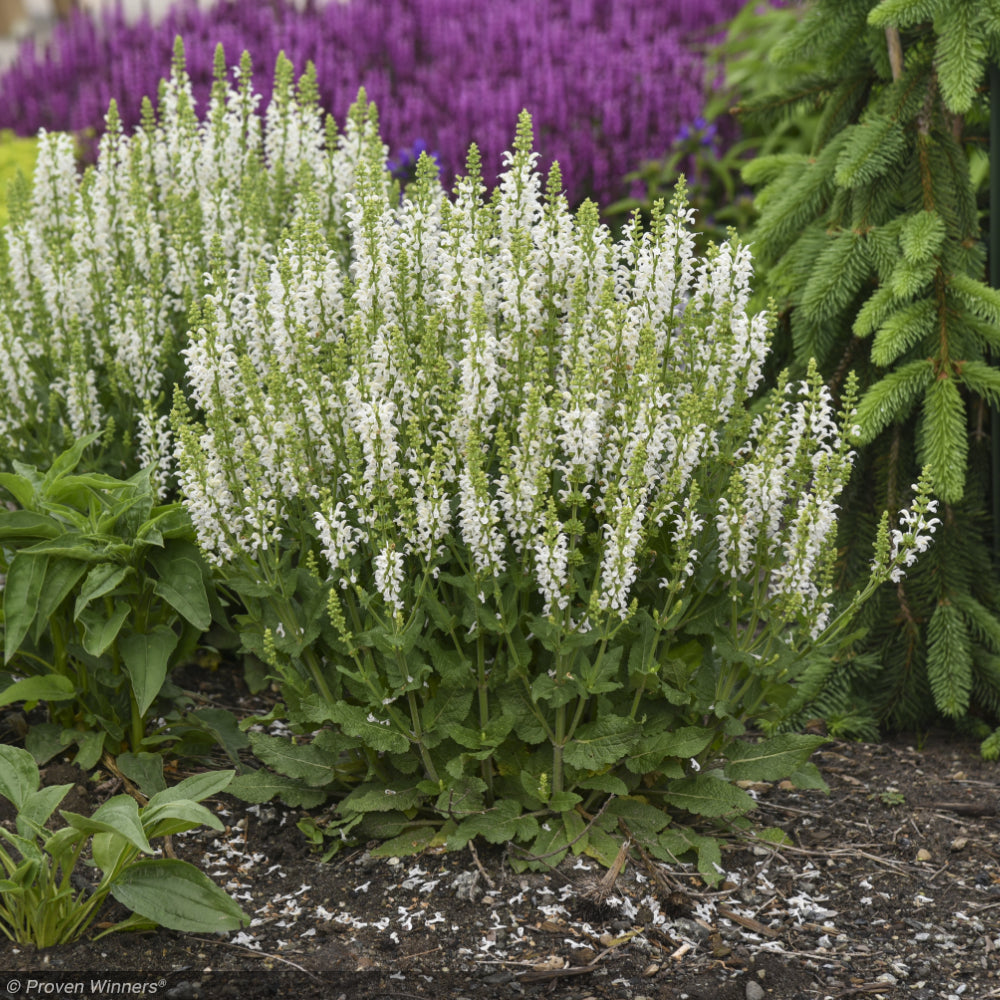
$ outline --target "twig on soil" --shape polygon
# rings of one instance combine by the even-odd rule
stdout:
[[[473,860],[479,872],[491,890],[496,890],[496,885],[487,873],[480,860],[473,840],[469,840],[467,845]]]
[[[304,974],[314,981],[322,983],[321,979],[302,966],[282,956],[246,947],[233,942],[205,939],[194,937],[193,940],[212,945],[221,945],[233,948],[263,959],[272,959],[283,963]]]
[[[975,817],[996,815],[997,809],[995,803],[952,802],[934,802],[924,808],[942,810]]]

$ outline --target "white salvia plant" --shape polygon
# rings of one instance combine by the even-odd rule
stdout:
[[[179,482],[207,555],[257,609],[243,638],[309,709],[297,721],[329,722],[382,759],[367,758],[372,778],[405,781],[390,762],[416,750],[429,794],[463,796],[456,815],[471,817],[506,793],[490,752],[508,731],[538,750],[544,801],[639,752],[653,733],[710,717],[736,734],[732,719],[769,711],[768,696],[796,672],[788,664],[836,630],[832,589],[837,500],[851,469],[852,383],[840,411],[813,368],[799,384],[783,382],[754,418],[747,407],[760,388],[769,335],[769,316],[747,314],[753,262],[736,239],[698,260],[683,191],[644,228],[634,219],[614,242],[591,203],[571,213],[555,166],[543,189],[526,114],[492,199],[487,200],[476,149],[449,199],[428,156],[401,198],[389,183],[374,108],[360,100],[328,165],[314,152],[315,197],[299,199],[295,222],[248,287],[219,247],[188,337],[186,382],[194,410],[179,396],[174,421]],[[287,90],[267,127],[295,102]],[[720,780],[689,766],[701,788]],[[338,159],[348,142],[355,152],[350,171]],[[344,226],[350,252],[329,241]],[[264,602],[252,578],[274,582]],[[651,732],[643,729],[654,704],[662,707]],[[708,735],[693,753],[717,753]]]
[[[34,203],[13,207],[3,286],[0,431],[15,448],[41,419],[50,437],[113,425],[126,460],[153,464],[162,491],[175,483],[218,578],[241,596],[240,637],[281,682],[291,721],[309,731],[333,723],[309,749],[290,744],[282,760],[329,752],[329,780],[364,780],[340,806],[342,833],[385,811],[385,789],[396,793],[402,830],[423,806],[444,817],[453,847],[480,833],[560,849],[571,841],[614,860],[607,832],[624,819],[666,858],[696,847],[713,878],[712,848],[649,818],[675,810],[727,814],[753,805],[726,777],[751,774],[758,750],[739,742],[744,719],[779,722],[811,650],[833,640],[865,595],[837,615],[832,594],[837,501],[852,467],[853,382],[838,405],[814,371],[759,401],[770,317],[748,313],[752,258],[735,237],[698,259],[683,189],[643,227],[636,216],[614,240],[591,202],[569,211],[556,164],[543,185],[526,112],[490,198],[475,147],[450,197],[426,155],[405,193],[390,181],[375,108],[361,95],[340,135],[330,120],[322,128],[311,71],[294,87],[290,66],[280,59],[273,100],[260,124],[245,57],[230,88],[220,55],[207,119],[198,123],[179,52],[173,75],[136,136],[123,136],[112,111],[97,167],[80,183],[70,172],[64,140],[45,139]],[[932,503],[923,492],[895,535],[882,528],[870,588],[898,576],[930,540]],[[811,737],[779,737],[759,754],[805,776]],[[578,811],[611,792],[601,825],[581,834]],[[642,794],[667,810],[635,811],[631,794],[651,774]],[[535,817],[547,809],[563,818],[543,827]],[[174,381],[170,426],[163,415]]]

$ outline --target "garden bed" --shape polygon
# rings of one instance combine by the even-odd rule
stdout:
[[[23,975],[88,983],[92,974],[115,974],[123,982],[153,983],[161,996],[470,997],[553,995],[577,998],[670,997],[711,1000],[871,997],[897,998],[1000,997],[1000,840],[997,764],[981,760],[973,745],[933,736],[920,747],[906,738],[879,745],[832,742],[815,755],[831,794],[761,784],[754,787],[759,803],[756,821],[785,828],[795,845],[779,849],[736,841],[722,854],[728,882],[710,892],[689,867],[668,867],[634,853],[600,904],[602,869],[585,857],[571,857],[548,873],[516,874],[499,848],[374,859],[361,844],[324,864],[295,825],[304,813],[275,805],[251,806],[225,796],[211,803],[228,828],[224,835],[202,830],[174,838],[174,849],[228,889],[255,920],[247,932],[214,938],[168,932],[114,936],[41,952],[8,944],[0,945],[0,968]],[[79,784],[64,807],[84,813],[121,788],[76,774]],[[217,704],[234,705],[231,676],[224,668],[208,678],[203,694]],[[67,764],[52,764],[43,775],[48,784],[74,780]]]

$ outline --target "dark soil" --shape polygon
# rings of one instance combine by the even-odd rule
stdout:
[[[138,995],[168,997],[470,998],[557,996],[566,1000],[668,998],[695,1000],[818,1000],[849,997],[986,1000],[1000,995],[1000,765],[980,759],[975,745],[936,735],[921,744],[903,739],[876,745],[832,742],[815,756],[831,794],[755,784],[760,826],[782,826],[796,846],[777,849],[751,839],[733,842],[722,856],[728,880],[711,892],[691,868],[665,866],[633,853],[602,904],[597,884],[603,873],[588,857],[572,857],[548,873],[516,874],[500,849],[377,860],[359,847],[323,863],[295,826],[303,812],[273,805],[252,806],[224,797],[213,803],[227,833],[194,832],[173,839],[176,854],[193,861],[240,901],[255,923],[244,933],[212,938],[169,932],[119,934],[42,951],[6,943],[0,945],[0,995],[11,980],[10,995]],[[47,783],[78,780],[69,809],[86,812],[120,789],[88,779],[63,763],[46,768]]]

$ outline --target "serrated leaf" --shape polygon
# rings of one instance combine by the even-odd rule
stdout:
[[[756,803],[750,795],[728,781],[706,774],[700,774],[692,778],[685,778],[670,783],[665,799],[671,804],[692,814],[710,817],[717,817],[735,813],[745,813],[755,808]]]
[[[338,812],[345,814],[349,812],[388,812],[392,811],[403,812],[419,807],[425,801],[426,795],[415,787],[396,789],[379,786],[362,786],[354,790],[338,804]]]
[[[713,731],[707,728],[693,726],[643,736],[635,749],[624,762],[628,770],[638,774],[655,772],[661,769],[661,765],[666,758],[691,758],[702,752],[713,739]]]
[[[663,830],[670,822],[671,818],[664,810],[636,797],[620,797],[611,802],[605,813],[624,820],[632,833],[649,838]]]
[[[332,764],[336,761],[327,752],[316,747],[309,743],[296,744],[289,738],[275,737],[262,733],[250,732],[249,737],[250,745],[256,757],[265,764],[280,773],[292,778],[303,781],[308,785],[318,787],[329,784],[333,776]]]
[[[728,762],[725,768],[726,776],[733,780],[772,781],[783,779],[800,768],[817,748],[828,741],[823,737],[804,734],[784,734],[753,744],[734,742],[727,749]]]
[[[391,721],[381,722],[369,711],[362,707],[340,702],[327,706],[326,716],[331,721],[339,725],[343,732],[350,736],[355,736],[361,739],[365,746],[380,752],[405,753],[410,749],[410,740],[392,727]]]
[[[616,764],[627,756],[635,747],[641,733],[641,727],[631,718],[616,716],[606,716],[579,727],[571,740],[564,749],[563,758],[567,764],[584,771],[596,771],[609,764]]]
[[[428,848],[438,835],[437,827],[427,825],[417,827],[378,845],[369,852],[372,857],[404,857],[419,854]]]
[[[326,793],[322,790],[315,789],[289,778],[262,769],[250,773],[236,776],[232,781],[228,789],[231,794],[244,801],[251,803],[265,803],[277,798],[293,808],[312,808],[321,804],[326,798]]]

